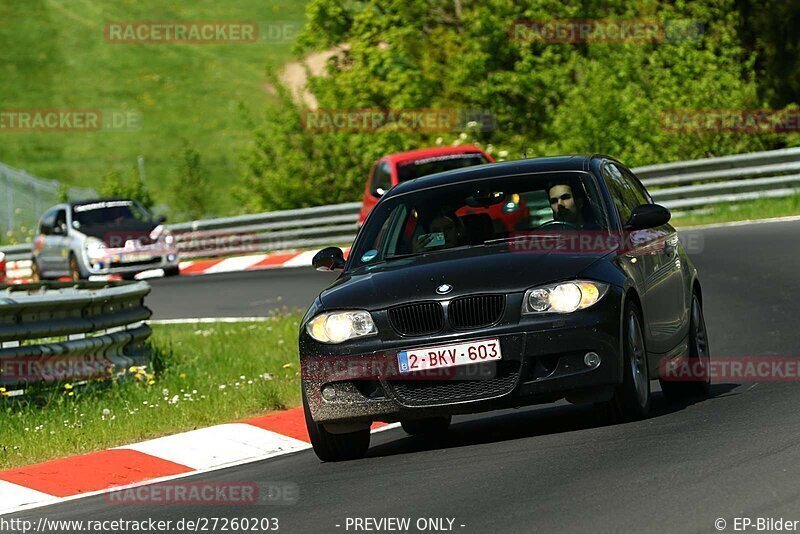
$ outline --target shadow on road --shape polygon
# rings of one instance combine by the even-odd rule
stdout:
[[[444,448],[462,447],[576,431],[612,425],[590,405],[579,405],[562,404],[554,406],[534,407],[511,411],[499,412],[495,415],[489,414],[465,421],[455,421],[446,435],[439,438],[430,438],[415,436],[408,436],[383,444],[371,447],[367,456],[372,457],[390,456]],[[660,392],[654,392],[651,404],[650,420],[666,415],[678,412],[690,406],[718,397],[725,397],[740,384],[714,384],[708,397],[704,399],[688,399],[683,402],[668,402]],[[620,424],[639,424],[642,422],[633,422]]]

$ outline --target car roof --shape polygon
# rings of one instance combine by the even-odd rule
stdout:
[[[103,197],[101,198],[89,199],[78,201],[72,201],[64,205],[73,207],[98,203],[105,202],[136,202],[129,198],[115,197]]]
[[[476,152],[483,153],[482,149],[474,145],[460,145],[458,146],[448,146],[419,149],[390,154],[383,157],[381,161],[387,161],[396,164],[402,162],[410,161],[444,155],[455,154],[474,153]]]
[[[613,158],[597,155],[573,155],[571,156],[560,156],[525,159],[467,167],[425,176],[401,183],[389,190],[383,198],[386,198],[410,192],[474,179],[489,178],[528,173],[555,171],[589,171],[592,161],[599,161]]]

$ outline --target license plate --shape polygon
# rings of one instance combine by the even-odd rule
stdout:
[[[419,348],[401,352],[397,354],[399,372],[408,373],[425,370],[467,365],[489,361],[502,360],[499,339],[489,339],[425,348]]]
[[[123,257],[123,261],[127,263],[131,263],[145,261],[149,261],[153,257],[149,254],[142,253],[138,254],[128,254]]]

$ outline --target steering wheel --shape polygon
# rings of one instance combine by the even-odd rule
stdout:
[[[571,223],[564,221],[552,220],[542,224],[535,229],[538,230],[549,229],[562,230],[579,230],[578,226]]]

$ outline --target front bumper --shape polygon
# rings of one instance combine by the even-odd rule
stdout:
[[[179,259],[177,249],[166,249],[161,247],[150,249],[145,248],[139,249],[134,252],[115,252],[107,254],[99,259],[92,259],[84,256],[85,268],[89,275],[132,274],[153,269],[168,269],[178,267]]]
[[[620,327],[622,291],[613,287],[606,296],[594,307],[567,315],[520,316],[516,312],[496,326],[466,333],[445,333],[432,337],[397,339],[393,340],[373,338],[338,346],[319,344],[301,331],[300,348],[303,387],[313,420],[324,423],[365,423],[377,420],[389,422],[407,419],[481,412],[496,409],[555,401],[564,397],[591,397],[593,392],[601,392],[622,381]],[[397,353],[403,350],[488,338],[499,338],[503,360],[496,363],[481,363],[452,369],[472,368],[472,375],[464,379],[447,378],[411,380],[397,372]],[[368,373],[359,375],[364,366],[358,364],[356,375],[339,372],[351,362],[379,362]],[[592,369],[583,362],[586,352],[596,352],[601,363]],[[521,296],[509,296],[509,309],[520,310]],[[378,313],[373,313],[377,323],[382,322]]]

